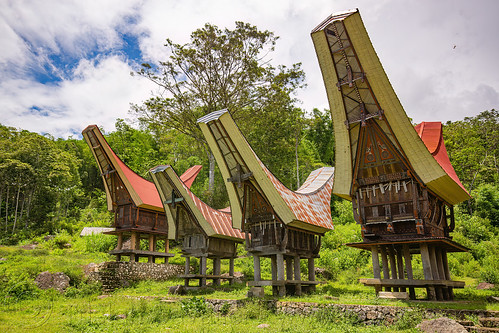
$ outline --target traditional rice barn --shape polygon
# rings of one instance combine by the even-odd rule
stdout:
[[[96,125],[89,125],[82,133],[96,160],[100,170],[106,193],[108,210],[114,212],[114,221],[113,226],[116,230],[105,233],[118,236],[118,244],[116,249],[109,253],[117,256],[115,260],[120,261],[123,256],[128,256],[131,261],[138,261],[140,257],[147,257],[149,262],[155,262],[157,258],[164,258],[166,263],[173,254],[169,253],[168,226],[162,203],[154,184],[133,172],[113,151]],[[181,177],[186,186],[190,187],[202,166],[194,166],[188,170]],[[165,243],[165,252],[156,251],[157,241],[163,239]],[[146,239],[149,243],[148,250],[140,250],[140,239]]]
[[[333,187],[333,193],[352,201],[355,219],[361,226],[363,242],[348,245],[372,251],[374,279],[363,279],[362,283],[375,287],[377,291],[384,290],[405,291],[407,287],[411,298],[415,298],[414,288],[426,288],[429,299],[448,300],[453,299],[453,287],[463,287],[465,283],[451,280],[447,260],[447,252],[466,251],[466,248],[454,242],[449,234],[454,228],[453,205],[470,198],[450,164],[442,137],[442,125],[438,123],[423,123],[414,128],[399,101],[389,81],[377,56],[357,10],[331,15],[312,31],[312,35],[323,76],[333,118],[336,146],[336,172],[338,176]],[[424,270],[424,280],[413,279],[411,257],[416,254],[421,256]],[[381,255],[383,279],[378,256]]]
[[[206,279],[211,279],[214,285],[220,285],[221,279],[228,279],[232,284],[234,277],[234,259],[237,255],[237,244],[244,242],[244,234],[239,230],[232,228],[230,209],[217,210],[209,206],[198,198],[178,176],[171,166],[159,166],[149,170],[161,198],[167,217],[169,238],[182,242],[182,254],[185,258],[185,274],[180,277],[185,279],[185,286],[189,287],[189,280],[199,280],[199,287],[206,286]],[[199,272],[195,274],[190,274],[191,257],[199,258]],[[229,259],[229,269],[228,276],[221,276],[221,259]],[[213,274],[207,275],[207,259],[211,259],[213,263]]]
[[[331,190],[333,183],[333,168],[321,168],[312,172],[301,188],[296,191],[289,190],[270,172],[254,153],[227,110],[220,110],[197,120],[215,157],[225,181],[231,205],[233,227],[244,230],[246,237],[246,249],[254,257],[254,281],[250,281],[248,285],[257,287],[272,286],[274,294],[283,295],[287,292],[300,295],[302,291],[313,290],[316,286],[314,260],[318,257],[322,234],[333,228],[330,209]],[[260,257],[270,257],[271,261],[272,280],[261,280]],[[308,279],[301,280],[300,259],[308,260]]]

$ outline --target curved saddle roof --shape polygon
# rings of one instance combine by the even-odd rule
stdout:
[[[422,140],[425,145],[434,158],[442,168],[462,189],[468,193],[467,191],[460,181],[450,161],[445,145],[443,138],[443,127],[441,122],[423,122],[415,126],[415,129],[419,136]]]
[[[109,210],[113,210],[111,191],[113,191],[106,179],[111,173],[117,173],[131,197],[135,205],[140,208],[146,208],[158,211],[163,211],[163,206],[159,195],[154,184],[138,175],[125,164],[115,153],[109,145],[99,129],[96,125],[89,125],[82,133],[94,156],[98,165],[104,182]],[[186,182],[186,186],[190,187],[197,176],[202,166],[196,165],[187,170],[179,179]]]
[[[186,209],[190,211],[195,221],[183,221],[186,223],[197,223],[208,236],[214,237],[224,238],[243,242],[244,234],[239,230],[233,228],[232,225],[230,210],[226,209],[218,210],[211,207],[199,199],[178,176],[171,166],[166,165],[162,166],[158,166],[150,170],[151,175],[155,184],[164,206],[168,219],[168,233],[174,240],[176,233],[176,223],[170,223],[170,221],[176,221],[177,216],[176,205],[183,204]]]
[[[469,194],[465,191],[457,178],[447,172],[428,150],[414,129],[390,83],[366,31],[358,10],[353,10],[331,15],[312,31],[312,36],[324,81],[332,115],[336,144],[336,172],[342,175],[334,182],[333,193],[345,198],[350,199],[354,165],[356,158],[360,128],[367,121],[376,122],[404,158],[418,179],[433,192],[451,205],[469,199]],[[432,150],[435,143],[429,146]]]
[[[224,179],[228,179],[225,183],[229,196],[233,218],[232,223],[235,228],[241,228],[243,215],[244,197],[243,189],[240,185],[245,179],[249,180],[267,200],[284,224],[315,232],[324,232],[333,228],[330,207],[331,192],[334,179],[334,168],[326,167],[313,171],[301,188],[296,191],[292,191],[285,186],[267,169],[254,152],[242,134],[227,110],[221,110],[209,114],[199,119],[198,122],[216,159]]]

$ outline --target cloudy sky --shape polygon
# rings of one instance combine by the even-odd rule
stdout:
[[[141,103],[157,90],[146,80],[128,74],[142,62],[154,62],[167,58],[164,41],[168,37],[179,43],[188,43],[190,33],[208,22],[233,29],[235,20],[249,22],[264,30],[274,31],[280,38],[272,57],[274,64],[291,64],[301,62],[306,73],[308,87],[299,94],[303,109],[310,110],[314,107],[327,108],[328,104],[322,79],[309,32],[331,13],[358,7],[377,53],[407,113],[414,121],[459,120],[499,106],[499,68],[497,61],[499,46],[499,1],[493,0],[406,0],[205,0],[59,0],[0,0],[0,124],[61,137],[76,136],[89,124],[97,124],[111,131],[117,118],[129,118],[129,103]]]

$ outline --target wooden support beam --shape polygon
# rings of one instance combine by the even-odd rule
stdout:
[[[286,280],[293,280],[293,257],[290,256],[286,256],[285,260],[286,264]]]
[[[165,240],[165,244],[164,245],[165,249],[165,253],[169,253],[169,240],[166,236]],[[169,258],[167,257],[165,257],[165,262],[163,263],[167,264],[169,260]]]
[[[397,267],[398,277],[399,279],[403,279],[405,278],[404,269],[404,265],[402,255],[402,248],[400,247],[398,247],[394,250],[396,250],[396,255]],[[403,287],[399,289],[402,292],[406,292],[406,288],[404,287]]]
[[[449,280],[451,279],[450,274],[448,263],[447,254],[447,250],[443,249],[441,249],[442,262],[444,270],[444,273],[445,279]],[[450,285],[447,289],[449,301],[454,299],[453,287],[450,287]]]
[[[207,258],[206,256],[202,256],[201,258],[200,256],[200,274],[204,276],[206,275],[207,265]],[[200,281],[200,286],[205,286],[206,284],[206,278],[201,278]]]
[[[253,256],[254,266],[254,281],[261,281],[261,270],[260,261],[260,257],[256,255]]]
[[[229,259],[229,276],[232,277],[234,276],[234,259],[233,257]],[[234,284],[234,279],[232,278],[228,280],[230,285]]]
[[[383,271],[383,279],[390,279],[389,271],[389,267],[388,262],[387,255],[386,251],[385,246],[381,245],[380,248],[381,257],[382,261]],[[389,287],[385,287],[385,291],[391,291],[391,288]]]
[[[394,279],[398,279],[397,273],[397,269],[395,256],[395,252],[393,246],[388,246],[388,252],[390,264],[391,278]],[[398,292],[399,290],[399,288],[398,287],[394,287],[394,292]]]
[[[185,275],[191,274],[190,273],[190,258],[191,257],[187,256],[185,258],[185,270],[184,268]],[[188,287],[189,287],[189,279],[185,279],[185,286]]]
[[[420,246],[420,250],[425,280],[434,280],[431,267],[431,263],[429,251],[428,246],[426,243],[421,243]],[[427,296],[429,300],[434,300],[436,299],[435,288],[433,287],[428,287],[427,290]]]
[[[277,275],[277,280],[279,281],[283,281],[285,280],[284,263],[283,253],[279,253],[277,254],[276,255]],[[278,295],[281,296],[285,296],[286,291],[285,286],[279,286],[278,289]]]
[[[156,251],[156,235],[152,234],[149,234],[149,251],[154,252]],[[155,262],[155,257],[151,255],[149,255],[148,258],[148,262],[153,263]]]
[[[436,256],[435,246],[431,245],[429,247],[428,245],[430,257],[430,263],[432,271],[433,278],[436,280],[440,280],[444,278],[440,277],[437,265]],[[436,294],[437,300],[443,300],[443,295],[442,288],[440,287],[435,287]]]
[[[295,256],[294,259],[294,280],[301,281],[301,273],[300,258],[299,256]],[[297,284],[295,287],[295,293],[298,297],[299,296],[303,293],[302,292],[301,284]]]
[[[406,271],[408,280],[413,280],[412,259],[410,252],[409,245],[404,243],[403,248],[404,258]],[[409,296],[412,300],[416,299],[415,293],[415,289],[413,287],[409,287]]]
[[[221,259],[219,258],[214,258],[213,261],[213,275],[220,275],[221,273]],[[213,284],[217,286],[219,286],[221,283],[220,279],[216,278],[213,279]]]
[[[374,278],[381,278],[381,273],[379,259],[379,253],[377,245],[373,245],[371,248],[372,258],[373,270]]]
[[[312,258],[308,258],[308,280],[311,281],[315,281],[315,258],[311,257]],[[313,284],[309,286],[309,292],[311,292],[315,291],[316,287],[315,284]]]
[[[134,231],[132,231],[131,234],[131,249],[133,250],[137,250],[137,233]],[[133,253],[131,254],[130,255],[130,261],[138,261],[138,258],[140,258]]]
[[[436,262],[438,273],[440,279],[446,279],[443,264],[441,253],[441,249],[435,247],[434,252],[435,252]],[[444,301],[445,300],[449,300],[448,291],[446,287],[441,288],[441,289]]]

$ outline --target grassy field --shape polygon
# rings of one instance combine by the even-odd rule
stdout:
[[[405,319],[390,327],[380,326],[366,326],[358,323],[355,319],[331,310],[306,317],[275,314],[257,302],[249,302],[243,307],[222,313],[213,313],[202,301],[200,297],[218,299],[246,299],[247,288],[244,284],[224,285],[220,288],[210,288],[173,299],[168,296],[168,288],[182,282],[174,279],[166,282],[143,281],[117,291],[105,297],[101,296],[99,285],[85,283],[82,266],[92,262],[100,262],[112,259],[107,254],[80,250],[85,246],[76,244],[67,249],[48,243],[42,243],[35,249],[27,250],[18,246],[0,247],[0,292],[0,332],[30,331],[35,332],[175,332],[261,332],[260,324],[267,324],[266,332],[365,332],[414,331],[418,318]],[[286,297],[281,300],[326,303],[386,305],[420,308],[439,308],[499,310],[499,305],[485,302],[488,296],[497,295],[497,290],[476,290],[476,280],[467,279],[468,288],[455,290],[456,302],[396,301],[382,300],[375,297],[374,290],[357,283],[348,284],[331,281],[318,286],[316,293],[300,297]],[[41,291],[34,285],[33,280],[41,271],[63,272],[70,276],[72,285],[64,294],[51,290]]]

